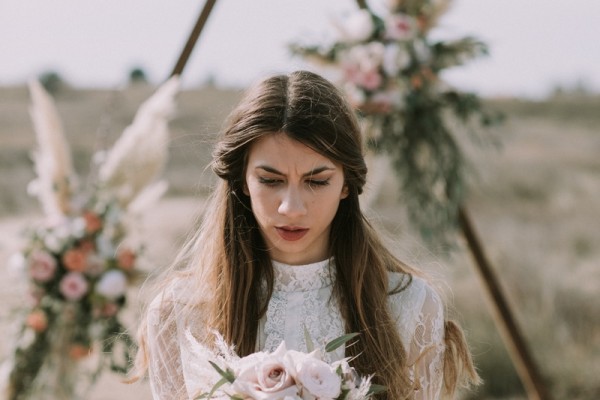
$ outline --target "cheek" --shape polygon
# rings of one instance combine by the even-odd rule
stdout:
[[[258,217],[265,217],[269,214],[270,210],[274,207],[273,204],[275,200],[273,195],[268,193],[259,186],[250,184],[248,188],[248,194],[253,213]]]

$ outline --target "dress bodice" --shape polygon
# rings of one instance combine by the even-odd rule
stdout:
[[[344,327],[337,305],[332,296],[332,285],[334,278],[334,268],[330,268],[329,259],[324,261],[300,266],[294,266],[273,262],[275,279],[274,288],[265,317],[260,321],[257,348],[261,350],[274,351],[281,342],[285,340],[286,348],[301,351],[307,351],[305,330],[309,335],[315,346],[323,348],[328,342],[344,334]],[[344,348],[339,348],[334,355],[326,354],[326,358],[341,359],[344,355]]]
[[[329,260],[306,265],[294,266],[273,262],[274,274],[274,286],[266,314],[260,321],[257,339],[257,350],[274,351],[283,340],[287,348],[302,351],[307,351],[305,332],[309,335],[315,346],[322,347],[328,342],[344,334],[344,323],[337,302],[332,294],[335,277],[335,269]],[[412,380],[417,379],[420,389],[415,392],[415,400],[438,399],[442,386],[444,342],[444,315],[443,306],[439,296],[425,280],[400,273],[389,273],[389,288],[406,286],[403,290],[389,296],[388,306],[406,351]],[[191,398],[199,392],[210,390],[210,386],[206,386],[207,360],[202,359],[201,352],[195,350],[189,326],[180,318],[170,319],[164,314],[175,313],[182,301],[172,301],[170,306],[164,307],[174,296],[180,298],[177,294],[164,294],[151,304],[148,315],[148,348],[150,356],[149,374],[154,400],[177,400]],[[325,355],[326,361],[333,361],[344,357],[345,348],[341,347],[333,353]],[[205,326],[203,334],[208,335]]]

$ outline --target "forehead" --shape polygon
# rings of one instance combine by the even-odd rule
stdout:
[[[269,134],[257,140],[251,144],[248,155],[248,165],[261,164],[277,165],[282,166],[293,164],[299,167],[304,166],[308,168],[313,168],[316,164],[321,165],[335,166],[334,162],[299,141],[292,139],[287,135],[283,133]]]

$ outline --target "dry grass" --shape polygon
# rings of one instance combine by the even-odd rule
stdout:
[[[600,149],[598,98],[560,98],[545,102],[530,102],[518,100],[497,100],[489,103],[507,114],[508,121],[492,133],[502,142],[500,147],[476,146],[464,138],[459,139],[471,161],[470,189],[467,205],[533,354],[556,399],[595,399],[600,397],[600,318],[600,303],[597,299],[600,288],[600,226],[597,221],[600,214],[600,159],[597,155]],[[409,262],[416,263],[447,282],[448,296],[454,308],[453,314],[464,326],[476,357],[478,367],[487,383],[465,398],[523,398],[522,388],[486,305],[485,296],[468,253],[461,247],[447,257],[424,246],[407,225],[393,176],[387,171],[378,171],[386,176],[386,185],[374,205],[372,214],[399,245],[399,251]],[[151,247],[156,242],[155,259],[166,264],[189,225],[188,214],[196,212],[200,200],[212,180],[210,172],[204,170],[209,159],[213,134],[240,95],[239,91],[202,90],[181,93],[179,114],[172,124],[171,157],[165,174],[171,185],[169,196],[154,212],[147,227]],[[0,92],[0,225],[4,238],[0,245],[0,256],[5,257],[17,244],[18,230],[39,213],[36,201],[28,197],[25,189],[33,174],[28,155],[35,141],[27,110],[28,94],[25,88],[2,88]],[[151,93],[151,88],[142,86],[121,92],[70,90],[59,92],[57,100],[79,171],[87,171],[91,152],[96,147],[110,144],[130,121],[136,108]],[[109,376],[93,398],[127,398],[131,392]],[[13,286],[2,297],[18,296]]]

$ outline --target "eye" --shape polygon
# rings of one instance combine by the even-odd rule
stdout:
[[[276,186],[281,183],[282,183],[282,180],[273,178],[259,177],[258,178],[258,182],[262,184],[271,187]]]
[[[310,187],[321,187],[329,185],[330,181],[329,179],[309,179],[307,182]]]

